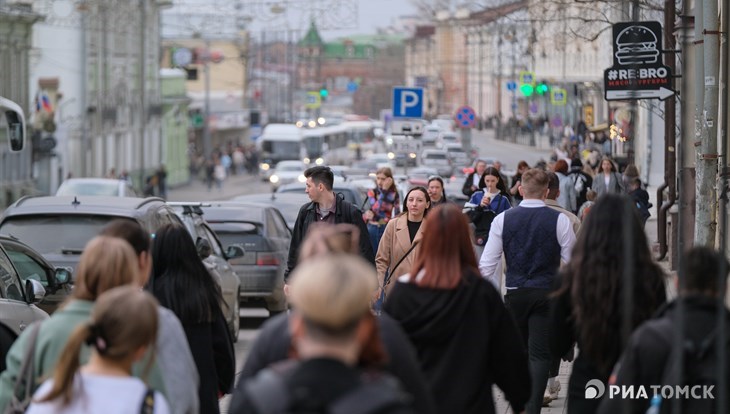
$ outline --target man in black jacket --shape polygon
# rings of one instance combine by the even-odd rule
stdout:
[[[363,370],[358,365],[367,346],[365,339],[372,333],[371,295],[377,286],[375,270],[365,261],[354,255],[340,254],[315,257],[301,264],[293,274],[290,297],[295,310],[286,317],[291,340],[269,344],[274,346],[291,345],[299,359],[280,362],[262,370],[253,377],[241,378],[232,398],[229,410],[232,414],[243,413],[327,413],[414,414],[412,397],[403,392],[397,379],[373,366]],[[372,348],[373,356],[379,366],[388,356]]]
[[[690,397],[680,397],[683,413],[706,412],[717,412],[717,399],[720,391],[717,380],[717,359],[716,355],[718,331],[718,305],[724,295],[726,283],[720,283],[720,271],[724,280],[727,276],[730,266],[723,254],[706,247],[696,247],[686,253],[682,268],[685,286],[679,293],[679,298],[668,304],[658,312],[656,317],[645,322],[634,331],[609,381],[610,385],[642,387],[647,391],[647,398],[622,399],[620,394],[610,398],[604,397],[598,412],[606,414],[619,412],[646,413],[653,396],[652,386],[665,386],[677,384],[691,388],[697,384],[712,385],[714,399]],[[678,323],[678,301],[682,302],[684,318],[684,349],[676,347],[675,332]],[[723,309],[726,336],[724,350],[726,365],[730,354],[730,343],[726,335],[730,335],[730,311]],[[678,359],[680,350],[684,353],[683,378],[674,378],[678,368],[672,363]],[[669,399],[661,401],[661,412],[672,412],[675,401]],[[730,389],[730,370],[725,370],[725,384]]]
[[[366,226],[362,218],[362,212],[357,208],[333,192],[334,175],[329,167],[321,166],[316,166],[305,170],[306,184],[305,190],[311,202],[303,205],[298,214],[293,230],[285,275],[285,283],[288,279],[288,276],[296,266],[298,259],[300,247],[310,225],[315,222],[331,223],[332,224],[347,223],[355,225],[360,229],[360,255],[374,266],[375,260],[374,254]]]

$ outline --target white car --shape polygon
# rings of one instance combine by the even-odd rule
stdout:
[[[453,168],[447,152],[442,150],[424,150],[421,157],[422,165],[436,169],[441,177],[450,177],[452,173]]]
[[[307,168],[306,164],[300,161],[280,161],[276,166],[269,180],[275,190],[281,185],[298,182],[303,184],[307,181],[304,176],[304,172]]]
[[[461,168],[468,166],[470,164],[468,154],[464,152],[463,148],[460,143],[451,143],[449,144],[444,144],[443,148],[447,153],[452,162],[453,166]]]
[[[460,140],[457,134],[453,132],[445,132],[441,134],[440,138],[437,143],[438,148],[443,148],[447,144],[459,144]]]
[[[69,178],[62,183],[57,190],[55,196],[105,196],[128,197],[141,197],[127,181],[118,179],[94,178]]]
[[[421,140],[424,146],[435,146],[439,139],[441,135],[441,128],[436,125],[428,125],[421,136]]]

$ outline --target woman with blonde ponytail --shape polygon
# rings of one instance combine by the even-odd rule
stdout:
[[[52,377],[54,370],[62,356],[69,357],[69,353],[63,354],[63,350],[75,329],[87,323],[91,314],[95,302],[102,293],[120,286],[132,286],[139,291],[144,283],[141,277],[138,259],[131,245],[127,241],[114,237],[98,236],[87,242],[75,272],[73,293],[52,316],[43,322],[39,328],[35,345],[32,376],[34,383],[32,391],[34,393],[42,381]],[[4,412],[12,399],[16,383],[20,375],[20,368],[29,345],[31,330],[27,328],[13,344],[5,357],[7,368],[0,375],[0,413]],[[89,359],[89,348],[81,339],[80,353],[74,356],[84,363]],[[158,371],[157,375],[150,375],[150,383],[155,389],[164,390],[164,385]],[[15,398],[22,398],[25,392],[24,387],[19,387]]]
[[[93,309],[91,319],[74,330],[63,351],[51,379],[44,382],[34,395],[27,414],[66,413],[76,413],[135,414],[140,413],[169,414],[169,408],[162,394],[149,389],[143,381],[132,376],[132,365],[143,357],[147,348],[154,347],[158,327],[157,302],[151,295],[131,286],[113,288],[100,296]],[[91,353],[88,363],[80,367],[79,353],[84,344],[91,346]],[[148,371],[153,360],[148,360],[146,367]]]

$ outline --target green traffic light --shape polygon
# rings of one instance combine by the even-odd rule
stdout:
[[[328,90],[323,88],[324,89],[320,89],[319,93],[322,98],[326,98],[328,95]]]
[[[538,95],[543,95],[549,92],[549,88],[546,84],[542,83],[537,86],[536,91]]]
[[[520,86],[520,90],[523,95],[524,96],[528,97],[532,95],[534,93],[534,89],[536,89],[530,84],[521,84]]]

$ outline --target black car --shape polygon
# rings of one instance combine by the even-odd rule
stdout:
[[[61,303],[71,292],[70,282],[71,278],[71,269],[66,267],[55,268],[40,254],[14,237],[0,235],[0,244],[4,250],[23,281],[30,279],[39,281],[45,289],[45,295],[37,306],[51,315]]]
[[[204,216],[210,227],[217,235],[225,247],[240,244],[245,248],[246,255],[230,261],[240,280],[240,300],[244,303],[254,304],[263,302],[271,314],[287,310],[287,304],[283,289],[283,280],[291,237],[291,232],[279,210],[271,205],[255,203],[215,202],[208,205],[202,205]]]
[[[152,197],[144,199],[129,197],[97,196],[57,196],[55,197],[25,197],[20,199],[6,209],[0,220],[0,234],[8,235],[26,244],[41,255],[48,263],[58,268],[68,268],[74,273],[84,247],[96,235],[111,221],[117,219],[136,221],[152,235],[164,224],[183,224],[163,199]],[[67,292],[62,289],[56,291],[59,302]],[[68,283],[73,284],[73,277]]]

